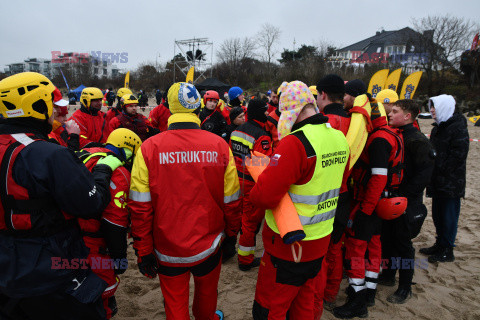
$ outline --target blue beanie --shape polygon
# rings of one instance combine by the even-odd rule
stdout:
[[[239,87],[233,87],[229,89],[228,93],[229,99],[230,101],[240,96],[243,92],[243,90]]]

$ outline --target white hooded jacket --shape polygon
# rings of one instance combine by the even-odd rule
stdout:
[[[455,104],[456,104],[455,100],[451,95],[447,95],[443,94],[443,95],[429,98],[429,108],[431,108],[432,102],[435,109],[436,120],[437,124],[439,124],[446,121],[452,117],[455,109]]]

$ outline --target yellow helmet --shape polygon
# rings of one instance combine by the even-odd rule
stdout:
[[[133,94],[131,90],[128,88],[122,87],[124,88],[120,88],[117,92],[117,97],[121,98],[122,97],[124,96],[122,95],[129,94]]]
[[[122,108],[128,105],[133,104],[137,104],[139,103],[137,98],[132,94],[124,94],[120,100],[120,105]]]
[[[394,103],[399,99],[398,95],[394,90],[388,89],[384,89],[377,94],[375,99],[379,102],[384,103]]]
[[[103,95],[101,90],[97,88],[93,87],[87,87],[82,90],[82,91],[80,99],[81,104],[87,108],[90,108],[92,99],[93,100],[100,99],[103,99]]]
[[[49,79],[40,73],[30,72],[25,72],[10,76],[0,81],[0,113],[3,118],[10,118],[29,117],[44,120],[49,118],[53,112],[53,92],[56,88]]]
[[[134,132],[128,129],[124,128],[118,128],[111,132],[108,138],[106,143],[114,146],[118,148],[125,148],[131,150],[134,156],[140,147],[142,143],[142,141],[138,135]]]
[[[309,89],[313,95],[317,96],[318,94],[317,87],[314,85],[313,85],[309,87]]]

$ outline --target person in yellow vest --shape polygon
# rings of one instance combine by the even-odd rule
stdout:
[[[254,319],[285,319],[287,312],[290,320],[302,319],[308,320],[321,313],[322,306],[314,306],[314,294],[321,285],[325,286],[324,257],[328,248],[343,174],[349,155],[349,148],[343,132],[331,128],[326,117],[318,112],[313,95],[305,84],[299,81],[293,81],[287,85],[280,98],[279,108],[281,112],[278,128],[280,142],[268,166],[258,179],[257,183],[250,193],[250,200],[255,206],[266,209],[266,221],[262,233],[265,251],[261,261],[256,288],[255,298],[252,312]],[[298,242],[302,248],[302,254],[295,259],[287,235],[281,238],[271,209],[277,207],[281,199],[288,191],[304,229],[306,237]]]

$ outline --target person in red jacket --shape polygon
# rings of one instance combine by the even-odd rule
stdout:
[[[284,320],[286,317],[291,320],[303,319],[310,320],[314,319],[314,294],[319,282],[324,282],[325,255],[329,244],[340,186],[349,151],[347,142],[342,133],[332,128],[327,122],[328,118],[318,112],[313,95],[305,84],[297,80],[288,84],[280,99],[281,117],[279,123],[279,132],[281,132],[281,141],[272,158],[270,164],[259,177],[257,183],[250,192],[250,199],[254,205],[266,209],[266,222],[262,231],[263,241],[265,249],[259,271],[252,314],[255,320]],[[298,231],[292,231],[280,237],[277,221],[271,210],[279,205],[281,199],[288,193],[297,211],[289,214],[298,214],[306,238],[294,238]],[[296,239],[301,249],[301,257],[295,257],[292,253],[293,243]]]
[[[54,119],[52,127],[52,131],[48,135],[50,141],[57,143],[70,149],[75,151],[79,150],[79,138],[80,130],[78,126],[75,122],[71,121],[67,122],[68,109],[67,108],[68,103],[66,100],[62,99],[62,95],[59,89],[55,87],[55,91],[53,93],[54,97],[53,101],[54,111]]]
[[[269,97],[269,102],[267,103],[268,109],[267,111],[269,115],[270,114],[274,111],[278,109],[279,103],[279,97],[276,91],[272,89]]]
[[[353,169],[351,174],[354,184],[352,209],[345,243],[346,250],[345,257],[348,266],[346,271],[349,283],[348,292],[349,297],[346,303],[342,306],[334,308],[334,315],[338,318],[364,317],[368,315],[367,307],[375,304],[376,289],[381,261],[381,244],[380,240],[381,228],[381,221],[376,210],[377,205],[381,198],[393,197],[398,190],[403,174],[402,166],[403,160],[403,139],[399,130],[391,128],[387,125],[387,118],[380,115],[377,103],[372,103],[372,124],[374,129],[369,136],[362,154]],[[368,263],[364,260],[368,253]]]
[[[223,319],[223,313],[216,310],[218,284],[221,266],[221,244],[225,236],[232,237],[239,228],[240,218],[238,211],[240,189],[233,157],[227,143],[221,138],[207,131],[200,129],[200,121],[193,111],[200,106],[200,95],[192,84],[182,82],[173,84],[168,91],[168,98],[172,115],[169,119],[169,129],[145,141],[136,155],[132,171],[132,179],[128,203],[131,210],[132,234],[140,272],[146,276],[152,278],[159,274],[162,293],[165,300],[166,319],[189,319],[189,281],[192,273],[195,283],[195,291],[192,310],[195,319]]]
[[[127,252],[127,229],[130,223],[127,202],[130,185],[130,171],[134,156],[142,144],[141,138],[132,131],[124,128],[120,128],[113,131],[108,137],[105,148],[96,147],[83,149],[78,155],[88,169],[92,170],[99,160],[111,154],[119,158],[125,165],[119,167],[113,171],[109,186],[111,198],[110,202],[103,212],[100,219],[78,219],[85,243],[90,251],[88,258],[89,264],[93,271],[109,285],[102,294],[103,305],[108,320],[117,313],[117,303],[114,295],[120,282],[118,275],[124,273],[128,267]]]
[[[246,157],[249,157],[252,151],[256,151],[269,156],[273,153],[271,146],[272,142],[271,137],[265,130],[265,123],[267,119],[266,113],[267,109],[265,102],[260,99],[254,99],[249,102],[247,112],[247,122],[239,127],[231,133],[230,143],[235,159],[236,166],[239,174],[240,184],[242,188],[242,225],[238,249],[238,261],[240,270],[245,271],[249,270],[254,267],[258,267],[260,262],[260,258],[255,258],[255,238],[264,216],[263,211],[253,206],[248,198],[250,191],[255,184],[244,163]]]
[[[277,100],[277,108],[268,114],[267,119],[265,123],[265,129],[272,137],[272,154],[276,148],[277,147],[279,142],[278,133],[277,126],[278,128],[278,123],[280,116],[280,112],[278,108],[278,100],[280,99],[282,91],[288,83],[287,82],[283,82],[280,87],[278,87],[276,92]],[[272,89],[272,95],[274,91]]]
[[[83,89],[80,99],[81,104],[81,108],[73,113],[69,120],[73,120],[80,128],[80,149],[89,146],[93,146],[105,143],[108,137],[109,130],[106,122],[105,115],[101,110],[103,94],[100,89],[92,87],[88,87]]]
[[[158,106],[151,110],[149,114],[148,119],[153,127],[158,129],[161,132],[166,131],[168,127],[168,118],[170,117],[171,113],[169,109],[168,99],[169,98],[165,97],[163,104],[158,105]]]
[[[324,292],[320,287],[316,297],[316,304],[321,304],[323,299],[328,305],[327,309],[332,309],[335,300],[339,290],[343,273],[343,246],[344,232],[346,228],[350,212],[350,197],[347,186],[347,181],[350,171],[347,164],[342,182],[336,213],[334,220],[333,229],[328,250],[326,257],[327,267],[324,271],[327,272],[326,278],[327,280]],[[316,87],[317,91],[317,105],[321,113],[328,117],[328,121],[334,129],[340,130],[346,136],[350,123],[350,117],[343,107],[343,99],[345,92],[345,85],[343,79],[337,75],[333,74],[329,74],[319,80]],[[318,311],[321,308],[317,307]]]
[[[117,102],[116,107],[110,107],[106,114],[106,125],[108,126],[110,121],[121,113],[121,106],[120,101],[124,94],[133,94],[131,90],[128,88],[121,88],[117,91],[116,98],[117,98]],[[113,96],[112,103],[113,104],[114,97]],[[112,91],[112,95],[115,96],[113,93]]]
[[[109,133],[118,128],[126,128],[134,132],[144,141],[148,138],[160,132],[159,130],[151,126],[149,120],[143,115],[138,113],[138,99],[133,95],[129,94],[125,94],[120,100],[120,105],[122,112],[117,116],[110,121],[109,126]]]

